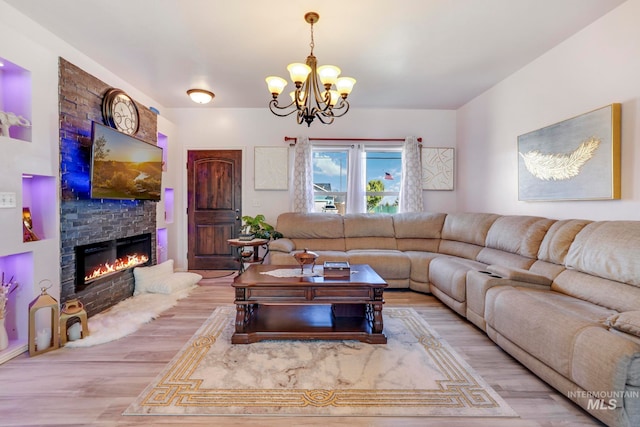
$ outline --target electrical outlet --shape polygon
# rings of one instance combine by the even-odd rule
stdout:
[[[14,192],[0,192],[0,208],[15,208],[16,206],[16,193]]]

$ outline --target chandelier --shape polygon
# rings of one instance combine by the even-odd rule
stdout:
[[[330,65],[325,65],[318,67],[316,58],[313,54],[314,45],[313,26],[319,19],[319,15],[314,12],[308,12],[304,17],[306,22],[311,26],[311,40],[310,45],[311,51],[306,60],[306,64],[300,63],[292,63],[287,66],[291,79],[295,85],[295,91],[290,93],[291,101],[287,106],[279,106],[278,97],[288,83],[285,79],[275,76],[270,76],[265,79],[269,90],[273,97],[269,104],[270,111],[281,118],[297,112],[297,124],[307,123],[309,127],[316,117],[324,124],[331,124],[335,118],[345,115],[349,109],[347,98],[351,92],[356,80],[350,77],[339,77],[341,72],[340,68]]]

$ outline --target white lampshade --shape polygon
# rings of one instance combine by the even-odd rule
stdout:
[[[323,85],[331,85],[335,84],[337,79],[341,72],[340,68],[332,65],[324,65],[317,68],[317,72],[320,79]]]
[[[334,90],[330,90],[330,97],[329,104],[333,107],[335,106],[341,97],[340,93],[338,91]]]
[[[292,63],[287,66],[287,70],[289,71],[291,79],[294,83],[304,83],[311,71],[311,69],[308,65],[301,63]]]
[[[205,104],[210,102],[215,96],[212,92],[206,90],[200,89],[191,89],[186,92],[193,101],[199,104]]]
[[[341,95],[346,94],[346,95],[350,94],[356,81],[354,78],[348,77],[342,77],[337,79],[336,84],[336,88],[337,90]]]
[[[277,76],[270,76],[265,79],[268,86],[268,89],[270,93],[277,95],[281,94],[284,89],[288,83],[285,79]]]

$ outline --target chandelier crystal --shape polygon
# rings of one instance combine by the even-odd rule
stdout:
[[[273,98],[269,103],[269,107],[272,113],[280,117],[288,116],[297,112],[297,124],[306,123],[309,127],[316,117],[324,124],[331,124],[335,118],[345,115],[349,109],[347,98],[357,80],[350,77],[339,77],[341,69],[332,65],[324,65],[317,68],[317,60],[313,53],[314,45],[313,26],[319,19],[319,15],[313,11],[304,15],[305,21],[311,25],[311,51],[305,63],[292,63],[287,66],[291,80],[295,86],[295,90],[290,92],[291,102],[284,106],[279,106],[278,97],[283,91],[287,84],[285,79],[275,76],[270,76],[265,79],[269,90]]]

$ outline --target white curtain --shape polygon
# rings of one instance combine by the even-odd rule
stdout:
[[[347,192],[346,211],[348,213],[365,213],[366,211],[365,184],[364,167],[365,150],[363,145],[357,144],[352,146],[349,152],[349,163],[348,170],[349,176],[347,180],[348,184]]]
[[[313,179],[312,152],[312,147],[308,137],[298,137],[293,150],[291,162],[292,164],[290,176],[290,189],[291,211],[294,212],[306,213],[314,211]]]
[[[420,146],[415,137],[407,137],[404,142],[402,148],[402,178],[399,199],[399,212],[419,212],[423,211],[422,173],[421,162],[421,153]]]

